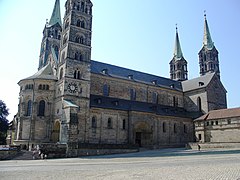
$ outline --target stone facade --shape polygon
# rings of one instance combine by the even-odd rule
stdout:
[[[233,109],[227,109],[210,111],[210,112],[200,117],[194,121],[196,133],[197,140],[201,142],[214,143],[238,143],[240,142],[239,138],[240,134],[240,108],[235,108]]]
[[[25,144],[31,147],[37,144],[50,143],[67,144],[67,156],[77,156],[79,144],[103,145],[121,145],[150,147],[177,146],[194,141],[194,130],[193,119],[210,110],[226,107],[226,92],[219,78],[215,73],[207,74],[193,80],[187,80],[187,68],[183,69],[183,77],[178,81],[136,71],[91,60],[92,4],[90,0],[67,0],[65,16],[61,25],[59,14],[59,0],[56,1],[53,14],[50,21],[45,27],[39,64],[39,72],[19,82],[20,89],[19,110],[15,120],[16,127],[15,144]],[[51,32],[58,33],[61,29],[61,37],[52,35]],[[177,46],[176,57],[183,54]],[[43,46],[47,41],[51,42],[49,47]],[[59,46],[59,52],[53,51],[55,46]],[[188,64],[181,56],[184,61],[183,66]],[[43,61],[43,55],[47,60]],[[199,87],[200,82],[204,84]]]

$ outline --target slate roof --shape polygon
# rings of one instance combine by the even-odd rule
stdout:
[[[199,117],[191,112],[187,112],[184,108],[168,106],[166,106],[158,104],[153,104],[151,103],[134,101],[121,99],[109,97],[104,96],[94,95],[91,94],[90,99],[90,105],[91,107],[109,109],[119,110],[128,111],[133,111],[144,112],[153,113],[159,115],[168,116],[179,117],[188,118]]]
[[[236,117],[240,117],[240,108],[232,108],[230,109],[223,109],[210,111],[206,114],[196,119],[195,121],[208,120],[222,119]]]
[[[38,71],[38,72],[31,76],[27,78],[21,80],[21,81],[24,80],[39,79],[53,80],[57,80],[57,78],[54,74],[50,63],[47,64],[47,65]]]
[[[208,73],[210,74],[206,74],[197,78],[192,79],[190,80],[184,81],[182,82],[182,86],[183,92],[185,92],[198,89],[207,87],[210,82],[214,76],[216,74],[214,73]]]
[[[104,63],[91,60],[91,72],[97,74],[118,78],[132,81],[139,82],[151,85],[155,85],[161,87],[169,88],[170,89],[174,88],[176,90],[182,91],[182,87],[181,82],[158,76],[145,73],[129,69],[117,66]]]

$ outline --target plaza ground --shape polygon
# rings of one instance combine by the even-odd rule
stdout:
[[[104,179],[108,180],[133,179],[153,179],[174,180],[172,179],[185,180],[235,180],[240,179],[240,149],[224,150],[205,150],[201,151],[180,149],[165,149],[163,150],[159,150],[145,151],[137,153],[125,154],[118,155],[98,156],[76,158],[64,159],[31,160],[20,160],[0,161],[0,179],[3,180],[17,179],[21,180],[34,179],[47,179],[51,180],[56,179],[60,180],[65,179],[90,179],[99,180]]]

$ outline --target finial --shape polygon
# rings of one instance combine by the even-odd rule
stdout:
[[[178,26],[177,22],[175,25],[176,27],[176,31],[178,31],[178,29],[177,24]]]
[[[204,16],[206,20],[206,10],[204,10]]]
[[[48,19],[46,19],[46,24],[48,24]]]

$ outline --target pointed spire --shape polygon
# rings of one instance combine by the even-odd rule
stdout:
[[[178,29],[176,24],[176,36],[175,43],[174,54],[174,58],[179,59],[183,58],[183,54],[181,49],[178,33]]]
[[[208,25],[206,15],[206,11],[204,14],[205,21],[204,24],[204,34],[203,41],[203,45],[207,47],[207,49],[211,50],[214,46],[214,44],[211,38],[211,37]]]
[[[60,26],[62,26],[61,14],[60,9],[60,0],[56,0],[55,3],[51,18],[48,24],[48,26],[52,26],[58,23],[59,23]]]

